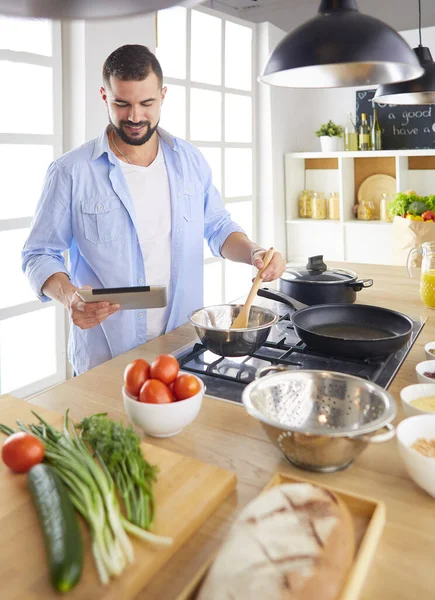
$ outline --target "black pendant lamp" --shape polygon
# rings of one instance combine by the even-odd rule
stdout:
[[[424,69],[424,74],[420,77],[411,81],[407,81],[399,83],[379,86],[373,99],[376,102],[385,104],[406,105],[422,105],[435,104],[435,65],[429,48],[422,45],[421,30],[421,0],[419,0],[419,46],[413,49],[418,58],[421,65]]]
[[[318,15],[288,34],[273,51],[259,80],[272,85],[299,88],[325,88],[369,85],[395,82],[417,78],[423,74],[423,70],[416,56],[403,38],[392,28],[376,18],[360,13],[355,0],[321,0]]]
[[[131,16],[163,9],[176,5],[181,5],[189,7],[199,4],[202,0],[84,0],[0,0],[0,14],[12,16],[35,18],[68,19],[99,19]]]

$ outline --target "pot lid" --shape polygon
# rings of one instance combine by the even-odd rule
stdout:
[[[292,282],[329,284],[349,282],[357,280],[357,274],[350,270],[334,268],[329,269],[323,260],[323,254],[308,258],[308,264],[304,267],[299,267],[287,266],[286,270],[281,277],[281,279]]]

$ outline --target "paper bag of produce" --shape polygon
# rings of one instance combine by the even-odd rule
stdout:
[[[408,192],[397,194],[395,198],[389,205],[389,211],[391,215],[394,215],[392,237],[392,260],[394,265],[406,266],[408,256],[411,250],[419,246],[424,242],[431,241],[435,241],[435,196],[418,196],[414,190]],[[411,266],[419,268],[421,265],[421,253],[415,253],[412,259]]]

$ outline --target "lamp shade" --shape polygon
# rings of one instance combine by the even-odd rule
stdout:
[[[387,104],[408,105],[420,105],[435,104],[435,65],[428,47],[420,46],[414,49],[414,51],[419,59],[420,63],[424,70],[423,76],[413,80],[392,84],[379,86],[373,99],[375,102]]]
[[[322,88],[370,85],[384,83],[391,83],[420,77],[424,72],[415,54],[403,38],[391,27],[377,19],[359,12],[355,0],[322,0],[318,15],[288,34],[273,51],[259,80],[272,85],[300,88]]]
[[[36,18],[67,19],[98,19],[130,16],[160,10],[179,4],[185,6],[194,6],[203,0],[75,0],[0,0],[0,14],[12,16]]]

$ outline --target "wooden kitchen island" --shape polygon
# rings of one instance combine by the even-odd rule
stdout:
[[[394,440],[387,443],[369,446],[349,469],[333,474],[317,474],[299,470],[289,465],[269,440],[258,422],[248,416],[242,406],[205,398],[200,414],[191,426],[174,438],[162,439],[147,438],[147,442],[232,470],[237,474],[237,489],[169,562],[137,597],[146,600],[175,600],[201,566],[218,548],[229,526],[243,506],[260,492],[277,470],[383,501],[387,510],[387,522],[361,596],[364,600],[406,600],[435,598],[435,578],[433,574],[435,551],[435,500],[415,485],[406,472]],[[182,346],[196,339],[195,330],[188,324],[164,336],[114,359],[82,375],[31,398],[31,403],[62,413],[68,408],[74,420],[96,412],[107,411],[112,418],[126,420],[121,394],[124,367],[132,360],[139,357],[152,361],[157,354],[175,352]],[[389,390],[398,404],[398,422],[402,417],[399,394],[402,387],[416,382],[415,364],[425,359],[424,344],[435,339],[435,313],[421,304],[418,291],[419,279],[408,279],[406,268],[387,266],[335,263],[329,266],[350,268],[363,278],[373,278],[374,286],[357,293],[358,302],[396,309],[407,314],[412,318],[427,317],[425,326]]]

